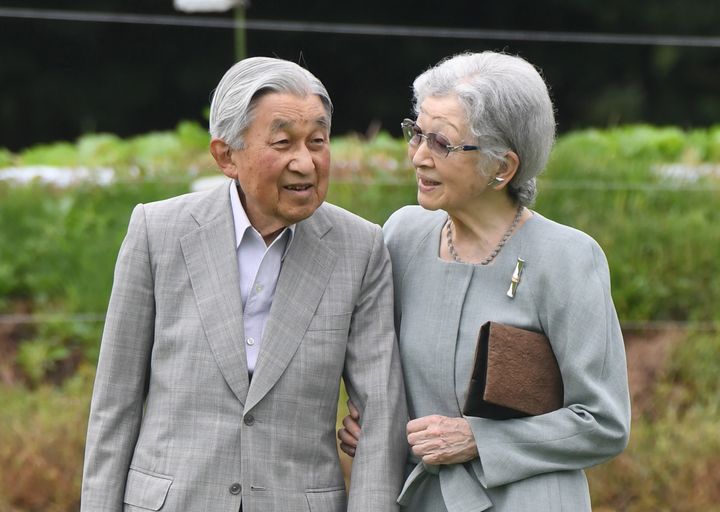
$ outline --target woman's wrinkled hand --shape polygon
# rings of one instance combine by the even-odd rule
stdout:
[[[423,462],[432,465],[462,463],[478,457],[477,446],[471,429],[466,419],[461,417],[454,418],[437,415],[432,415],[411,420],[407,425],[407,439],[414,455],[421,458]]]
[[[349,414],[343,418],[343,428],[338,429],[337,436],[340,441],[340,447],[343,452],[352,457],[354,457],[358,442],[361,432],[361,428],[359,423],[360,419],[360,415],[358,410],[348,398],[347,404],[349,412]]]

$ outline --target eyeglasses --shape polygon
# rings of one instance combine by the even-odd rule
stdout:
[[[480,146],[466,145],[462,144],[456,145],[452,145],[444,135],[431,132],[424,134],[414,121],[410,119],[404,119],[401,124],[402,131],[405,139],[410,146],[417,147],[421,144],[423,139],[425,140],[428,148],[433,153],[440,157],[445,158],[452,152],[461,151],[468,151],[479,150]]]

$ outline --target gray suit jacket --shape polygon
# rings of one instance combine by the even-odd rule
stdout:
[[[406,451],[404,437],[406,406],[392,317],[392,281],[389,260],[380,228],[332,205],[324,204],[308,219],[299,223],[283,264],[253,378],[249,382],[243,340],[243,322],[233,224],[227,183],[215,189],[136,207],[119,254],[102,343],[89,420],[82,491],[82,511],[208,511],[237,512],[242,502],[243,512],[292,511],[395,510]],[[336,448],[335,427],[340,377],[344,377],[350,395],[363,411],[363,435],[356,455],[348,501]]]

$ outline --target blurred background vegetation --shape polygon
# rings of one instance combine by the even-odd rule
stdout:
[[[464,50],[502,49],[522,55],[543,69],[557,106],[560,135],[548,168],[540,180],[537,212],[587,232],[603,246],[611,266],[613,293],[626,340],[633,407],[633,430],[628,450],[612,461],[589,471],[595,511],[720,511],[720,288],[718,227],[720,196],[720,49],[709,47],[540,43],[516,41],[477,41],[249,31],[247,52],[302,61],[326,83],[335,103],[332,180],[328,200],[381,224],[398,207],[415,202],[415,180],[396,126],[410,111],[409,86],[415,75],[444,56]],[[5,19],[0,15],[0,442],[0,512],[77,510],[88,405],[115,260],[133,205],[189,192],[204,178],[217,175],[207,149],[206,111],[209,93],[233,59],[233,31],[175,27]],[[720,10],[709,2],[664,2],[660,5],[558,1],[548,2],[481,3],[468,1],[440,7],[369,2],[338,7],[331,2],[256,2],[247,9],[247,18],[407,25],[606,33],[714,35]],[[174,14],[171,1],[65,1],[26,0],[23,7]],[[27,179],[29,169],[39,170],[36,179]]]
[[[612,271],[613,295],[626,336],[633,391],[634,428],[629,449],[617,459],[590,472],[594,504],[602,510],[644,511],[659,510],[716,510],[720,497],[720,440],[716,434],[720,419],[720,341],[716,328],[720,321],[720,277],[716,262],[718,253],[720,128],[687,131],[636,125],[603,130],[575,131],[560,137],[546,173],[541,177],[537,212],[590,233],[605,248]],[[62,168],[114,169],[112,184],[98,184],[99,170],[67,187],[36,179],[25,184],[0,180],[0,352],[0,402],[0,510],[73,510],[77,508],[87,408],[114,262],[133,205],[189,192],[197,181],[216,174],[207,152],[208,136],[201,126],[183,121],[174,131],[123,139],[108,135],[86,135],[74,143],[60,142],[5,155],[14,166],[46,161]],[[330,200],[381,224],[397,207],[416,201],[413,174],[405,157],[405,143],[382,132],[369,141],[356,136],[336,137],[332,143],[333,162]]]

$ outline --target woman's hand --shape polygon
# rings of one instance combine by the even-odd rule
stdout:
[[[432,415],[411,420],[407,425],[408,442],[414,454],[428,464],[450,464],[466,462],[478,456],[477,446],[471,429],[466,419],[461,417],[453,418],[437,415]]]
[[[343,452],[352,457],[354,457],[359,438],[361,433],[361,429],[359,424],[360,418],[359,412],[352,402],[348,399],[347,404],[349,413],[343,420],[344,427],[339,429],[337,433],[338,438],[340,441],[340,447]]]

